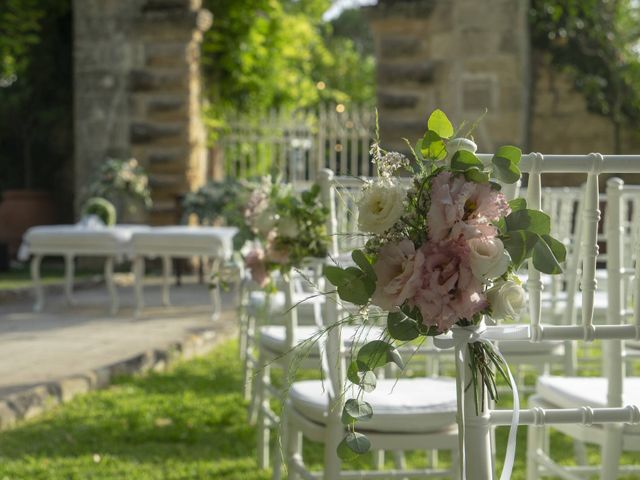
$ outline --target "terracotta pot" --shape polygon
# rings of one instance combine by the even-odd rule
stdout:
[[[2,201],[0,205],[0,242],[8,244],[10,257],[15,257],[25,231],[32,226],[50,224],[55,223],[55,211],[52,198],[49,192],[29,190],[7,190],[2,193]]]

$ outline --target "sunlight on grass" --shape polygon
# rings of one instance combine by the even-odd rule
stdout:
[[[241,396],[241,370],[235,343],[229,342],[217,348],[205,357],[180,363],[166,373],[152,373],[143,377],[122,377],[110,388],[82,396],[10,431],[3,432],[0,437],[0,478],[15,479],[230,479],[269,479],[271,472],[259,471],[256,465],[255,430],[246,423],[246,405]],[[564,463],[573,463],[572,441],[555,432],[551,439],[552,455]],[[513,480],[525,479],[526,428],[520,428],[518,434],[518,456]],[[314,466],[321,467],[322,447],[306,442],[305,459]],[[501,468],[508,428],[500,428],[497,432],[497,461]],[[416,467],[426,465],[424,452],[415,452],[408,456],[409,464]],[[366,468],[371,462],[369,457],[362,457],[351,467]],[[624,456],[624,463],[639,463],[638,454]],[[589,449],[590,462],[598,462],[597,449]],[[501,408],[509,407],[509,400],[506,396]],[[309,372],[305,377],[317,377],[317,372]],[[449,456],[440,455],[446,465]]]

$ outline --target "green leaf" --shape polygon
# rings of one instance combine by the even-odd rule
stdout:
[[[376,274],[369,260],[365,254],[361,250],[357,249],[352,252],[352,260],[356,263],[369,279],[371,279],[375,282],[377,278]]]
[[[542,211],[527,209],[523,209],[510,213],[505,219],[508,232],[519,230],[526,230],[541,235],[549,234],[550,230],[550,217]]]
[[[524,230],[508,231],[502,238],[505,249],[507,250],[516,269],[532,254],[533,249],[539,240],[540,237],[534,233]]]
[[[358,352],[357,357],[358,367],[362,372],[363,366],[367,370],[372,370],[383,366],[391,362],[398,364],[398,351],[390,344],[381,340],[374,340],[362,346]],[[403,367],[402,362],[399,366]]]
[[[353,423],[355,421],[368,421],[373,415],[373,407],[368,403],[358,399],[348,399],[345,403],[342,414],[342,422],[346,425]]]
[[[484,167],[482,162],[476,155],[471,152],[464,150],[458,150],[453,156],[451,162],[451,167],[453,170],[464,171],[468,170],[470,168],[476,168],[481,171]]]
[[[515,163],[513,163],[508,159],[501,157],[494,156],[492,159],[492,163],[495,167],[494,172],[495,176],[500,180],[506,183],[510,184],[515,183],[520,179],[521,175],[520,169],[518,167]]]
[[[420,334],[417,323],[416,321],[406,316],[401,312],[389,312],[387,319],[387,328],[392,338],[403,341],[409,341],[417,338]]]
[[[445,143],[435,132],[431,131],[427,131],[425,135],[422,140],[422,145],[421,152],[424,157],[430,159],[437,161],[443,160],[447,155]]]
[[[562,273],[562,269],[548,244],[543,239],[539,237],[541,239],[534,246],[532,258],[534,267],[542,273],[553,275]]]
[[[351,361],[348,367],[347,372],[347,379],[355,385],[359,385],[361,380],[360,369],[358,368],[357,361]]]
[[[493,157],[500,157],[506,159],[511,163],[517,166],[521,162],[522,151],[518,147],[512,146],[503,146],[499,147]]]
[[[342,460],[347,461],[355,459],[360,455],[366,454],[371,449],[371,443],[365,435],[355,432],[348,432],[340,443],[337,448],[337,454]]]
[[[364,391],[368,393],[373,391],[376,387],[377,383],[377,378],[374,372],[370,370],[360,373],[361,379],[359,385]]]
[[[488,173],[474,167],[467,169],[464,173],[465,179],[472,182],[479,183],[485,183],[489,181],[490,177]]]
[[[454,131],[453,126],[448,118],[444,112],[439,109],[435,109],[431,114],[428,120],[427,126],[429,130],[435,132],[440,138],[447,139],[453,135]]]
[[[323,269],[324,276],[328,279],[330,283],[337,287],[341,286],[347,281],[347,277],[345,273],[344,269],[336,266],[325,265]]]
[[[512,211],[513,212],[521,210],[526,209],[527,203],[526,204],[526,199],[522,198],[517,198],[508,202],[509,205]]]
[[[558,240],[554,238],[549,235],[542,235],[542,239],[547,243],[557,261],[560,263],[564,262],[566,259],[566,248],[564,244]]]

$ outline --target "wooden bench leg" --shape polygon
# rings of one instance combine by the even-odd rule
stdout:
[[[117,312],[119,307],[119,303],[117,291],[114,281],[113,275],[114,263],[114,258],[110,256],[105,260],[105,264],[104,271],[105,279],[111,302],[110,309],[110,313],[114,316]]]

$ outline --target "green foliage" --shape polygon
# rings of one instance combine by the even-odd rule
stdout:
[[[104,198],[94,197],[88,200],[84,205],[82,211],[83,216],[90,215],[95,215],[100,218],[104,225],[111,226],[116,224],[116,210],[113,204]]]
[[[374,63],[372,55],[360,53],[351,38],[333,34],[331,27],[322,21],[322,15],[330,6],[330,0],[206,0],[203,5],[214,13],[215,26],[206,33],[202,47],[203,72],[206,83],[206,96],[210,101],[210,107],[206,113],[209,126],[219,128],[229,112],[239,111],[257,115],[275,107],[313,107],[322,102],[371,102],[374,97]]]
[[[358,267],[352,267],[342,268],[335,266],[328,265],[324,267],[324,274],[331,284],[337,287],[338,294],[342,300],[359,305],[366,305],[375,291],[376,275],[369,261],[362,251],[355,249],[351,256]]]
[[[7,188],[29,188],[56,189],[63,195],[71,192],[68,166],[72,155],[72,31],[71,0],[2,0],[0,4],[0,172],[0,191]]]
[[[550,53],[553,64],[567,70],[571,75],[578,90],[584,93],[591,111],[611,118],[616,126],[616,149],[620,149],[619,126],[625,120],[637,126],[640,121],[640,60],[637,53],[637,45],[640,38],[640,5],[632,0],[532,0],[530,12],[531,38],[534,47]]]

